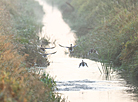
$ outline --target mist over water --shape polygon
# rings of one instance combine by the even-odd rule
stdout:
[[[52,59],[52,57],[68,57],[68,53],[67,55],[65,55],[65,51],[68,52],[68,49],[61,48],[59,45],[60,44],[64,46],[70,46],[70,44],[74,44],[75,42],[75,34],[71,32],[71,30],[67,24],[66,23],[62,23],[60,22],[64,22],[62,18],[62,15],[60,11],[56,8],[54,8],[48,5],[42,1],[40,2],[39,0],[40,5],[43,5],[43,8],[46,13],[43,18],[43,22],[44,26],[42,29],[42,34],[39,36],[42,37],[48,38],[51,43],[55,41],[56,45],[56,48],[53,50],[58,52],[53,56],[52,55],[50,59]]]
[[[43,20],[44,27],[42,28],[42,32],[40,36],[40,37],[44,37],[50,40],[52,47],[52,41],[53,43],[55,40],[56,48],[51,50],[48,50],[48,52],[52,52],[57,51],[57,53],[48,57],[51,62],[50,67],[46,68],[46,72],[50,74],[53,78],[54,76],[56,83],[57,81],[58,92],[63,94],[63,97],[67,97],[70,102],[122,102],[136,102],[138,101],[134,100],[133,93],[129,94],[125,91],[129,88],[127,87],[126,86],[126,82],[122,79],[120,77],[116,72],[113,73],[108,80],[106,80],[105,75],[100,73],[98,66],[102,68],[100,63],[87,59],[83,59],[87,63],[89,67],[82,67],[78,68],[80,63],[82,59],[81,58],[71,58],[70,59],[69,54],[65,54],[65,51],[69,53],[68,49],[59,46],[59,44],[63,45],[64,46],[70,46],[70,43],[71,44],[75,45],[75,41],[76,39],[75,34],[71,31],[70,27],[66,24],[62,18],[62,14],[61,13],[58,9],[47,4],[45,1],[41,0],[35,0],[38,1],[43,7],[43,9],[45,13]]]

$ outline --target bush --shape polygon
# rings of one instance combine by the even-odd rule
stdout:
[[[31,40],[34,41],[36,40],[32,38],[34,38],[37,36],[33,36],[37,30],[33,31],[33,35],[31,35],[30,31],[29,34],[33,37],[28,37],[20,36],[24,34],[20,28],[21,33],[16,33],[17,29],[15,25],[17,26],[18,24],[14,22],[12,16],[18,16],[17,19],[19,16],[17,11],[17,8],[15,8],[15,5],[18,4],[25,1],[25,2],[29,1],[22,0],[21,2],[17,0],[16,2],[15,1],[7,0],[9,1],[2,0],[0,3],[0,101],[3,102],[36,102],[40,101],[51,102],[58,102],[62,101],[64,102],[64,98],[62,100],[59,94],[54,92],[56,87],[55,83],[51,77],[49,76],[45,76],[45,74],[41,75],[39,73],[37,74],[35,70],[28,69],[28,64],[26,64],[27,60],[29,62],[33,61],[27,58],[32,58],[34,61],[33,56],[37,53],[36,48],[35,50],[37,44],[35,43],[34,45],[27,41]],[[41,80],[45,80],[50,83],[46,83]],[[30,46],[25,49],[30,49],[28,50],[23,49],[27,46]],[[30,53],[34,51],[36,51],[36,53],[32,53],[32,54]],[[43,56],[37,56],[41,58]],[[23,27],[20,24],[19,25],[19,26]],[[30,23],[29,21],[28,26]],[[17,35],[20,34],[22,34],[21,35]],[[34,24],[30,25],[31,26]],[[24,39],[23,41],[21,40]]]

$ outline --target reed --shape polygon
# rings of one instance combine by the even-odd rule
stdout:
[[[56,0],[55,4],[62,12],[64,20],[65,19],[72,29],[76,31],[76,34],[78,38],[76,42],[76,43],[80,44],[73,55],[73,56],[80,57],[84,56],[89,50],[90,49],[82,49],[85,47],[89,48],[94,47],[99,49],[97,50],[103,50],[101,54],[101,56],[106,56],[102,59],[101,58],[102,63],[107,63],[111,63],[108,59],[108,48],[110,53],[112,53],[111,58],[112,59],[110,59],[115,66],[120,67],[121,70],[126,70],[130,75],[130,73],[136,77],[138,76],[138,48],[136,47],[138,44],[138,28],[138,19],[137,21],[138,10],[136,0],[121,0],[123,1],[117,0],[99,0],[97,1],[93,0],[89,0],[86,2],[83,0],[75,1],[77,0],[68,1],[74,8],[75,10],[70,12],[66,12],[69,8],[67,5],[65,0]],[[104,65],[106,70],[110,70],[106,64],[101,64]],[[93,59],[93,56],[86,56],[86,58]],[[107,60],[105,62],[102,60]],[[49,1],[51,0],[46,0]]]
[[[101,74],[106,74],[106,77],[113,73],[113,62],[111,60],[111,54],[108,49],[108,53],[107,56],[101,56],[100,55],[102,51],[99,50],[99,54],[100,58],[99,62],[101,63],[101,67],[100,69],[98,65],[97,65],[99,70]],[[107,58],[109,60],[106,60]],[[106,57],[106,59],[104,58]]]

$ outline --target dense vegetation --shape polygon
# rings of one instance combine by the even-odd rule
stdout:
[[[75,30],[78,38],[79,39],[75,42],[79,45],[75,50],[75,52],[73,56],[80,57],[82,57],[92,59],[106,63],[112,63],[117,69],[117,67],[123,71],[125,71],[129,73],[126,75],[132,76],[137,78],[138,76],[138,18],[138,7],[137,9],[138,4],[136,0],[67,0],[69,1],[63,0],[57,0],[52,2],[51,0],[46,0],[53,5],[56,5],[62,11],[63,17],[73,30]],[[92,48],[96,49],[99,53],[99,55],[93,54],[87,56],[87,54],[91,48]]]
[[[42,23],[41,23],[43,15],[42,8],[36,1],[32,0],[1,0],[0,3],[0,102],[52,102],[56,102],[65,101],[58,95],[60,94],[53,92],[56,88],[56,84],[53,78],[51,78],[48,74],[42,73],[41,76],[38,70],[36,73],[34,69],[30,69],[30,67],[34,67],[34,64],[37,64],[39,66],[47,66],[48,60],[43,58],[38,52],[37,45],[39,45],[40,41],[37,35],[39,31],[42,27]],[[45,44],[48,44],[48,42],[45,38],[42,42],[45,42]]]

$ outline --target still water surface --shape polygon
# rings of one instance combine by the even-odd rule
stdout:
[[[50,74],[53,78],[54,76],[56,83],[57,81],[58,92],[62,94],[62,96],[68,99],[68,101],[73,102],[138,102],[134,96],[133,98],[134,94],[132,93],[127,94],[126,90],[129,90],[129,87],[126,87],[126,82],[115,72],[112,74],[108,80],[105,79],[105,75],[104,75],[99,72],[98,65],[101,69],[101,64],[97,62],[86,59],[83,59],[87,63],[89,67],[82,67],[78,68],[79,64],[80,63],[82,59],[81,58],[70,58],[69,55],[64,53],[69,51],[68,50],[59,46],[58,44],[65,45],[63,46],[68,46],[71,44],[75,45],[75,41],[76,39],[75,34],[71,31],[70,27],[66,24],[62,18],[61,12],[56,8],[54,6],[54,8],[47,4],[45,1],[41,0],[37,0],[43,7],[45,14],[43,18],[43,20],[44,28],[43,26],[41,37],[45,37],[50,39],[50,43],[56,41],[56,48],[48,51],[51,52],[57,51],[57,53],[48,57],[51,63],[49,67],[47,69],[46,67],[46,72]]]

